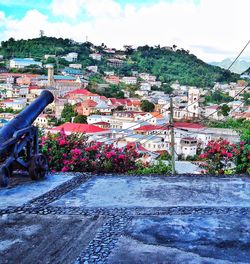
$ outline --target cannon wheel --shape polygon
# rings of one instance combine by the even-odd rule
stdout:
[[[37,154],[39,155],[34,155],[31,159],[29,167],[29,174],[32,180],[38,180],[44,178],[48,170],[48,164],[47,160],[45,156],[41,154]]]
[[[2,166],[0,169],[0,184],[3,188],[4,187],[8,186],[10,177],[10,172],[6,166]]]

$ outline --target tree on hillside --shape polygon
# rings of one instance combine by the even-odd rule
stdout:
[[[74,119],[74,121],[72,122],[76,123],[87,124],[87,117],[83,115],[77,115]]]
[[[74,106],[69,104],[65,104],[63,109],[62,111],[61,118],[66,122],[71,122],[73,116],[74,118],[77,115],[74,110]]]
[[[228,116],[230,111],[230,107],[226,104],[224,104],[220,107],[219,114],[220,114],[224,116]]]
[[[155,106],[153,103],[147,100],[142,100],[141,103],[140,107],[142,111],[147,112],[152,112],[154,110]]]

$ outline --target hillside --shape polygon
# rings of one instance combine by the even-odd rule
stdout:
[[[250,75],[250,67],[245,71],[242,73],[245,74]]]
[[[161,48],[158,46],[155,47],[143,46],[133,50],[129,45],[125,51],[116,51],[116,54],[108,54],[104,52],[106,45],[99,46],[95,46],[89,42],[81,43],[74,42],[73,40],[67,39],[48,37],[41,37],[33,39],[16,41],[12,38],[1,43],[0,52],[4,57],[8,59],[12,57],[32,57],[41,60],[45,63],[44,58],[44,54],[55,54],[59,57],[69,52],[78,52],[79,56],[79,63],[82,63],[84,67],[91,65],[97,65],[101,73],[106,70],[113,70],[120,75],[131,75],[132,71],[147,72],[157,76],[160,81],[170,83],[178,80],[182,84],[198,86],[202,87],[209,86],[213,86],[214,82],[218,81],[227,82],[236,80],[240,76],[215,66],[209,65],[187,51],[182,49],[174,50]],[[118,69],[107,66],[107,59],[118,54],[127,56],[123,66]],[[89,54],[94,51],[103,54],[102,62],[98,62],[89,58]],[[63,65],[67,65],[67,62],[58,60]]]
[[[237,61],[236,61],[230,70],[232,72],[239,74],[243,73],[244,71],[250,67],[250,62],[248,61],[243,60],[239,60]],[[212,62],[209,64],[216,66],[218,66],[224,69],[227,69],[230,65],[234,61],[228,58],[220,62]]]

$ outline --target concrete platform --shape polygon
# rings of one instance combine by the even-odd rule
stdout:
[[[119,240],[116,247],[106,262],[115,264],[122,263],[126,264],[135,263],[142,263],[146,264],[157,263],[169,263],[173,264],[186,263],[211,263],[215,264],[219,263],[224,264],[229,263],[233,264],[238,263],[249,263],[250,259],[250,226],[249,215],[242,216],[238,214],[230,216],[226,215],[215,216],[213,215],[201,215],[195,216],[185,215],[138,217],[133,219],[130,227],[126,230],[124,235]]]
[[[226,206],[237,207],[241,206],[246,207],[250,207],[250,178],[238,178],[190,176],[182,177],[183,176],[169,177],[135,177],[131,176],[125,177],[121,176],[105,177],[94,177],[77,188],[68,193],[58,200],[51,204],[55,206],[70,207],[85,207],[89,208],[94,207],[148,207],[193,206],[209,206],[213,207]]]
[[[11,206],[20,206],[29,201],[41,195],[46,193],[51,190],[65,182],[73,178],[73,174],[51,174],[47,176],[46,177],[46,178],[40,181],[29,181],[13,187],[9,188],[1,188],[0,191],[0,209],[2,209]]]
[[[8,216],[4,216],[0,218],[1,233],[0,238],[0,263],[19,263],[17,264],[26,263],[73,263],[78,255],[85,249],[90,241],[94,238],[97,228],[103,224],[103,217],[97,217],[97,218],[77,216],[72,217],[64,215],[64,216],[49,215],[45,216],[29,215],[12,215]]]
[[[128,264],[132,263],[159,264],[235,264],[250,263],[250,177],[215,177],[195,175],[191,176],[156,176],[152,177],[140,176],[129,176],[81,174],[75,175],[64,173],[49,176],[47,180],[39,182],[27,182],[0,191],[0,263],[15,263],[22,264],[45,263],[67,263],[84,264],[97,263]]]

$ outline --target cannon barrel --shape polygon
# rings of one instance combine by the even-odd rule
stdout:
[[[54,98],[53,94],[49,91],[48,90],[44,90],[36,100],[35,100],[28,106],[18,114],[15,118],[8,122],[5,126],[0,129],[0,145],[2,144],[12,137],[15,132],[19,130],[23,129],[31,125],[34,121],[45,108],[47,105],[53,102]]]

